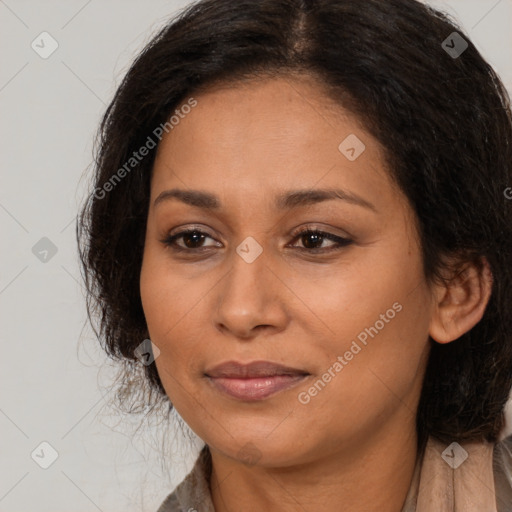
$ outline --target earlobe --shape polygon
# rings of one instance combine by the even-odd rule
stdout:
[[[493,276],[486,258],[481,257],[480,263],[468,262],[447,284],[437,285],[434,295],[436,302],[431,320],[429,333],[432,339],[439,343],[448,343],[455,340],[470,330],[482,319],[491,295]]]

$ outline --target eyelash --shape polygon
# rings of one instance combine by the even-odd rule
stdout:
[[[353,240],[322,231],[309,228],[306,228],[301,230],[294,235],[293,242],[303,236],[310,235],[316,235],[328,240],[336,242],[336,245],[326,248],[315,248],[311,249],[298,247],[300,251],[311,253],[325,253],[339,250],[353,243]],[[195,253],[202,252],[209,249],[210,247],[187,248],[181,247],[176,245],[175,241],[180,238],[188,234],[196,233],[211,238],[208,234],[199,229],[191,228],[192,229],[187,229],[165,238],[160,242],[177,252],[182,252]]]

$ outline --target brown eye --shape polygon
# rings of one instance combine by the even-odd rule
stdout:
[[[187,232],[181,235],[181,237],[186,247],[191,249],[196,248],[196,245],[204,242],[205,235],[197,231],[190,231],[192,232]]]
[[[310,232],[312,233],[305,233],[301,235],[301,239],[302,241],[304,246],[309,249],[315,249],[320,248],[317,244],[322,244],[325,238],[325,237],[318,233],[316,233]]]
[[[292,245],[302,251],[313,253],[318,252],[327,252],[340,249],[349,245],[354,242],[352,240],[335,235],[331,233],[321,231],[308,228],[296,234],[294,240],[301,240],[303,247]],[[204,246],[203,244],[207,238],[214,239],[206,233],[198,229],[188,229],[169,236],[160,242],[176,251],[183,251],[192,253],[195,251],[199,252],[216,246],[217,245]],[[321,247],[327,241],[333,242],[330,246]],[[183,243],[176,243],[181,239]]]
[[[352,240],[335,235],[330,233],[307,228],[298,233],[294,240],[301,240],[304,247],[303,248],[299,247],[300,250],[311,252],[327,252],[332,250],[336,250],[349,245],[354,242]],[[331,246],[325,247],[320,246],[327,240],[334,242]]]
[[[162,242],[163,244],[170,247],[175,250],[191,251],[204,249],[211,246],[202,246],[202,244],[206,238],[211,238],[208,234],[196,229],[189,229],[177,233],[166,238]],[[183,245],[175,243],[178,239],[182,239]]]

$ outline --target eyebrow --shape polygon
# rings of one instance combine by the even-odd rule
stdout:
[[[329,188],[325,189],[316,189],[294,190],[283,193],[276,197],[275,205],[278,210],[285,210],[319,203],[324,201],[337,199],[378,212],[376,208],[373,204],[354,193],[337,188]],[[155,200],[153,206],[155,207],[162,202],[174,199],[182,202],[191,206],[207,210],[219,210],[221,207],[221,201],[217,195],[207,192],[198,190],[184,189],[174,189],[162,191]]]

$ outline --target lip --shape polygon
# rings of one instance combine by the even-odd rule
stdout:
[[[297,385],[309,376],[307,375],[277,375],[279,376],[252,378],[245,379],[216,377],[218,378],[207,377],[209,382],[218,390],[234,398],[244,401],[256,401],[263,400],[279,392]]]
[[[257,361],[246,364],[239,363],[235,361],[227,361],[204,372],[207,379],[216,389],[234,398],[245,401],[255,401],[262,400],[280,391],[294,387],[310,375],[306,370],[290,367],[267,361]]]
[[[270,377],[286,375],[296,376],[310,374],[306,370],[282,365],[278,363],[274,363],[269,361],[255,361],[245,364],[234,361],[227,361],[205,371],[205,375],[215,378],[221,377],[228,378],[249,379],[263,377]]]

